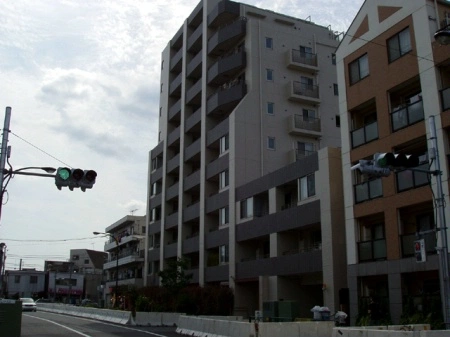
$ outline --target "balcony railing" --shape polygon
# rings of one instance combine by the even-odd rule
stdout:
[[[315,131],[320,132],[321,130],[321,126],[320,121],[322,121],[318,118],[310,117],[297,114],[295,114],[294,117],[294,128],[297,129],[302,129]]]
[[[361,128],[355,130],[351,132],[352,145],[353,149],[361,145],[365,144],[378,138],[378,123],[377,121],[370,124],[368,124]]]
[[[396,172],[397,191],[399,192],[420,187],[426,185],[428,185],[430,181],[430,177],[428,173],[417,172],[410,170],[404,170],[397,173]],[[415,168],[425,170],[429,170],[429,165],[426,163]]]
[[[367,261],[382,260],[387,258],[386,243],[386,239],[382,239],[372,240],[368,241],[358,242],[358,248],[359,260],[360,262]]]
[[[407,105],[401,107],[396,109],[391,113],[391,117],[392,129],[394,132],[409,126],[423,120],[424,116],[423,101],[421,100],[414,103]]]
[[[447,88],[442,90],[441,89],[440,96],[441,94],[442,110],[445,111],[450,109],[450,87]]]
[[[295,161],[298,161],[302,159],[315,153],[317,152],[314,150],[296,149],[295,150]]]
[[[400,235],[401,240],[402,250],[402,257],[411,257],[415,255],[414,243],[418,238],[415,233],[410,234]],[[423,235],[422,237],[425,241],[425,249],[428,254],[436,254],[437,241],[436,232],[431,232]]]
[[[379,197],[383,197],[382,182],[381,177],[376,179],[372,180],[358,184],[354,186],[355,203],[359,203]]]
[[[312,53],[301,52],[300,50],[292,50],[292,58],[293,62],[310,65],[311,66],[317,66],[317,55]]]
[[[318,99],[319,97],[319,87],[316,85],[310,85],[302,83],[298,81],[294,81],[293,84],[293,93],[300,96],[305,96]]]

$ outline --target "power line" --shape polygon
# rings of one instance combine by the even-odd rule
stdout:
[[[52,155],[40,148],[28,141],[16,134],[11,131],[10,132],[10,133],[26,143],[50,157],[65,165],[66,166],[71,167],[70,165],[64,162]]]
[[[73,239],[57,239],[53,240],[49,239],[9,239],[5,238],[1,239],[4,241],[21,242],[40,242],[38,243],[45,242],[60,242],[75,241],[91,239],[99,239],[104,237],[100,237],[96,236],[94,237],[75,238]]]

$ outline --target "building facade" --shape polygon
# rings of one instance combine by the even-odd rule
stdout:
[[[165,269],[167,261],[183,257],[189,261],[194,283],[201,285],[214,284],[231,286],[235,293],[235,307],[248,315],[261,308],[264,301],[291,300],[302,302],[305,314],[315,305],[326,305],[337,310],[340,303],[338,290],[345,289],[345,238],[342,196],[340,149],[340,127],[335,56],[338,38],[332,30],[314,23],[231,1],[203,0],[197,5],[162,53],[159,131],[158,145],[150,151],[148,193],[148,241],[146,253],[146,285],[159,285],[158,271]]]
[[[5,292],[4,296],[8,298],[28,298],[30,297],[36,299],[44,296],[46,291],[45,286],[46,273],[42,271],[37,271],[33,269],[26,269],[22,270],[5,270]]]
[[[354,325],[357,318],[367,313],[367,304],[371,298],[378,302],[382,313],[387,314],[394,323],[399,323],[402,314],[419,313],[427,314],[440,306],[440,263],[436,248],[442,247],[443,225],[438,222],[435,200],[437,196],[435,177],[423,172],[406,170],[393,172],[387,177],[369,177],[351,168],[361,160],[371,160],[375,153],[390,152],[417,155],[420,160],[418,169],[435,170],[436,152],[431,150],[429,118],[434,115],[445,202],[448,206],[449,187],[448,178],[450,87],[450,46],[440,46],[433,38],[435,31],[449,23],[450,3],[446,1],[411,0],[405,1],[369,0],[365,2],[354,20],[337,51],[342,139],[342,153],[346,219],[347,266],[351,320]],[[426,262],[416,263],[414,244],[417,239],[425,240]],[[444,208],[446,219],[450,217],[448,208]]]
[[[120,288],[133,287],[139,288],[143,286],[143,279],[145,240],[145,236],[146,228],[145,224],[146,216],[139,216],[127,215],[106,228],[105,233],[110,234],[107,239],[104,249],[108,254],[108,258],[102,267],[106,274],[106,280],[104,290],[104,294],[105,306],[110,306],[116,285]]]

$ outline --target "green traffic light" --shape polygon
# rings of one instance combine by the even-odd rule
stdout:
[[[71,171],[69,169],[65,168],[59,168],[57,174],[62,180],[66,180],[70,177]]]

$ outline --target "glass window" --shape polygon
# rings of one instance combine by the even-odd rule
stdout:
[[[273,137],[268,137],[267,141],[267,145],[268,149],[273,150],[275,150],[275,138]]]
[[[228,134],[220,138],[220,152],[221,154],[229,150],[229,138]]]
[[[338,115],[335,116],[336,127],[340,127],[340,116]]]
[[[273,81],[273,70],[271,69],[266,69],[266,79],[269,81]]]
[[[222,207],[219,211],[220,217],[220,225],[224,225],[229,223],[229,210],[228,206],[223,208]]]
[[[30,284],[37,284],[38,280],[38,276],[30,276]]]
[[[314,173],[309,175],[308,175],[299,179],[300,189],[299,188],[300,194],[299,199],[302,200],[315,195],[315,177]]]
[[[267,114],[272,115],[274,115],[274,103],[272,102],[267,102]]]
[[[350,84],[353,84],[361,80],[369,75],[369,71],[368,58],[367,54],[365,54],[359,58],[351,63],[349,65],[349,70]]]
[[[339,95],[338,86],[337,84],[333,84],[334,94],[334,95],[338,96]]]
[[[332,64],[335,65],[336,65],[336,54],[333,53],[332,56]]]
[[[14,276],[15,277],[14,280],[15,283],[20,283],[20,277],[22,276],[16,276],[18,275]]]
[[[241,201],[241,209],[240,213],[241,215],[241,219],[252,217],[253,217],[253,209],[254,211],[253,204],[253,197]]]
[[[411,46],[410,33],[409,28],[407,28],[394,36],[387,41],[389,62],[392,62],[411,51]]]
[[[229,249],[228,245],[223,245],[219,247],[219,263],[221,264],[225,264],[229,262]]]
[[[221,172],[219,176],[219,179],[220,189],[222,189],[228,186],[229,184],[229,174],[228,170],[224,170],[226,171]]]
[[[273,49],[273,39],[269,37],[267,37],[265,38],[266,48],[269,49]]]

